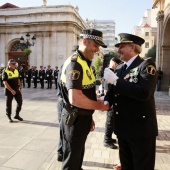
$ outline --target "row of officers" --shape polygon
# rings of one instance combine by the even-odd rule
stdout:
[[[27,88],[30,88],[31,86],[32,81],[33,83],[33,88],[37,88],[37,83],[39,82],[41,86],[42,89],[44,89],[44,85],[46,81],[47,84],[47,89],[51,89],[52,87],[53,81],[55,85],[56,90],[57,88],[58,71],[59,72],[57,65],[53,71],[53,68],[52,70],[50,65],[47,66],[47,69],[46,69],[42,66],[41,65],[39,71],[36,66],[29,67],[31,66],[29,65],[28,65],[26,70],[24,70],[23,66],[21,66],[18,68],[17,68],[19,72],[20,81],[21,81],[23,87],[25,87],[27,83]],[[2,85],[3,87],[3,84]]]

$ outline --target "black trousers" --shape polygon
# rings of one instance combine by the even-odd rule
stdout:
[[[34,87],[37,88],[37,78],[33,78]]]
[[[119,155],[122,168],[122,170],[154,170],[155,160],[155,155],[156,141],[156,137],[146,138],[142,139],[134,139],[122,138],[118,137],[119,151]]]
[[[31,78],[27,77],[27,80],[28,88],[32,87],[31,86]]]
[[[21,91],[17,91],[17,92],[14,96],[12,93],[8,93],[6,96],[6,113],[7,115],[11,115],[12,106],[12,102],[13,98],[14,97],[17,103],[16,110],[16,115],[19,115],[20,110],[21,112],[22,102],[22,96],[20,92]]]
[[[105,126],[105,130],[104,141],[106,143],[110,143],[112,138],[112,135],[114,127],[114,123],[113,110],[109,110],[107,113]]]
[[[79,115],[75,121],[74,125],[71,127],[67,126],[65,123],[67,115],[68,114],[66,110],[64,108],[62,111],[62,115],[61,126],[63,137],[63,159],[62,170],[81,170],[81,168],[83,160],[85,148],[85,143],[88,135],[90,131],[92,120],[92,116],[85,116]]]
[[[57,83],[58,85],[57,80],[57,78],[53,79],[55,80],[55,87],[57,90]]]
[[[23,87],[25,87],[25,78],[23,77],[24,78],[20,78],[21,84],[22,82]]]
[[[40,78],[41,89],[42,88],[44,88],[44,78]]]
[[[50,78],[47,79],[47,84],[49,85],[46,87],[51,89],[52,87],[52,79]]]
[[[58,149],[57,148],[58,155],[61,155],[62,157],[63,153],[63,148],[62,143],[63,139],[62,141],[63,138],[62,135],[61,124],[60,126],[61,122],[60,124],[62,115],[62,110],[64,105],[63,100],[62,98],[58,96],[57,101],[57,110],[58,116],[59,130],[59,136]]]

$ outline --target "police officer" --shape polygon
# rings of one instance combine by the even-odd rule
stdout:
[[[30,88],[31,86],[31,79],[32,73],[32,69],[30,69],[30,65],[28,65],[25,73],[26,79],[27,84],[28,84],[27,88]]]
[[[55,85],[55,89],[57,89],[57,85],[58,75],[59,69],[58,71],[58,66],[56,66],[54,72],[54,77]]]
[[[48,65],[46,72],[47,88],[47,89],[51,89],[52,87],[52,76],[53,78],[52,74],[53,72],[50,65]]]
[[[3,72],[3,82],[5,86],[6,104],[6,114],[9,120],[9,122],[13,122],[12,118],[11,117],[12,102],[13,98],[14,97],[17,102],[16,113],[14,119],[18,119],[19,121],[23,121],[23,120],[19,115],[19,111],[20,113],[22,105],[22,101],[21,88],[22,88],[19,76],[19,72],[18,71],[15,67],[16,62],[14,61],[16,60],[12,59],[8,61],[8,66]]]
[[[2,78],[2,74],[4,69],[4,65],[2,64],[1,63],[0,74],[0,86],[3,87],[4,87],[3,81]]]
[[[117,147],[114,143],[118,142],[114,139],[112,137],[114,125],[114,120],[113,111],[111,108],[107,113],[105,127],[104,142],[104,146],[112,149],[117,149]],[[114,72],[114,71],[118,65],[122,62],[120,59],[113,57],[110,61],[109,65],[109,69]],[[104,91],[105,95],[107,93],[109,88],[110,88],[111,84],[106,81],[104,81]]]
[[[91,63],[95,53],[99,51],[99,46],[107,47],[103,42],[102,36],[102,32],[93,29],[82,30],[82,34],[80,34],[79,50],[78,50],[71,56],[66,60],[63,66],[62,71],[61,78],[62,84],[61,89],[64,103],[64,107],[62,111],[62,115],[61,126],[63,137],[63,159],[62,170],[81,170],[84,155],[86,138],[89,132],[94,129],[94,122],[92,118],[92,114],[94,113],[94,110],[109,110],[109,105],[104,105],[103,101],[97,101],[95,91],[95,78],[92,70]]]
[[[39,74],[40,84],[41,84],[41,88],[44,89],[44,85],[45,75],[45,69],[44,71],[43,66],[40,66]]]
[[[20,80],[23,85],[24,88],[25,86],[25,72],[23,68],[23,66],[20,66],[19,72]]]
[[[38,75],[38,71],[36,66],[34,66],[32,71],[32,75],[34,86],[34,88],[37,88],[37,81]]]
[[[154,170],[155,159],[156,137],[158,133],[156,114],[155,108],[154,93],[156,85],[157,80],[157,76],[155,64],[153,60],[149,58],[145,60],[140,58],[141,46],[144,42],[143,38],[130,34],[124,33],[119,34],[120,38],[120,42],[114,46],[118,47],[118,53],[120,54],[120,58],[125,62],[119,65],[116,69],[114,74],[109,68],[105,69],[104,73],[104,77],[107,81],[111,83],[112,85],[107,94],[105,99],[105,103],[109,102],[110,106],[112,106],[114,111],[114,116],[115,124],[114,131],[118,138],[119,149],[119,153],[122,170],[127,170],[131,169],[136,170]]]

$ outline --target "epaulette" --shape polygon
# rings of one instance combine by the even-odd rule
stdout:
[[[77,53],[74,53],[71,57],[71,61],[74,62],[76,62],[78,57]]]

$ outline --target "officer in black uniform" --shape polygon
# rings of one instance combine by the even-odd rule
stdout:
[[[45,75],[45,69],[44,71],[43,66],[40,66],[39,74],[40,84],[41,84],[41,88],[44,89],[44,85]]]
[[[0,86],[3,87],[4,87],[3,81],[2,78],[2,74],[4,69],[3,64],[1,64],[0,73]]]
[[[20,66],[19,72],[20,80],[23,85],[23,89],[25,86],[25,70],[24,72],[23,66]]]
[[[50,65],[48,65],[46,72],[46,76],[47,84],[47,86],[48,84],[47,89],[51,89],[52,87],[52,78],[53,78],[52,74],[53,72]]]
[[[56,66],[54,72],[54,77],[55,85],[55,89],[57,89],[57,83],[58,85],[57,81],[58,79],[58,75],[59,69],[58,71],[58,66]]]
[[[38,75],[38,71],[36,66],[34,66],[32,71],[32,75],[34,86],[34,88],[37,88],[37,81]]]
[[[109,105],[104,105],[103,101],[97,101],[96,97],[95,88],[95,78],[92,70],[91,63],[95,53],[99,51],[99,46],[107,47],[103,42],[102,36],[102,32],[92,29],[82,30],[82,34],[80,34],[79,50],[78,50],[70,57],[66,60],[64,64],[62,69],[61,80],[62,82],[61,91],[64,103],[64,108],[62,111],[62,115],[61,126],[63,138],[63,159],[62,170],[81,170],[84,155],[86,138],[89,132],[94,129],[94,122],[92,118],[92,113],[93,115],[95,109],[98,110],[109,110]]]
[[[14,97],[17,102],[16,113],[14,119],[19,119],[17,120],[23,121],[23,120],[19,115],[20,110],[21,112],[22,103],[22,99],[21,88],[22,88],[19,76],[19,72],[18,71],[15,67],[16,62],[14,61],[16,60],[12,59],[8,61],[8,66],[7,68],[3,70],[3,75],[2,75],[4,86],[5,84],[5,88],[6,104],[6,114],[9,120],[9,122],[13,122],[12,118],[11,117],[12,102],[13,98]]]
[[[157,80],[157,76],[155,64],[153,60],[149,58],[145,60],[140,58],[141,46],[144,42],[143,38],[130,34],[123,33],[119,34],[120,38],[120,42],[114,46],[118,47],[118,53],[120,54],[120,58],[125,62],[116,68],[115,73],[113,73],[110,69],[106,68],[104,72],[104,77],[109,83],[113,84],[109,90],[105,98],[105,103],[109,102],[110,106],[113,107],[115,124],[114,131],[118,138],[119,149],[119,153],[122,170],[154,170],[155,159],[156,137],[158,133],[157,121],[155,107],[154,94]]]
[[[30,88],[31,86],[31,81],[32,73],[32,69],[30,69],[30,65],[28,65],[25,73],[26,79],[27,84],[28,84],[27,88]]]
[[[118,142],[114,139],[112,137],[114,125],[114,120],[113,111],[111,108],[107,113],[105,127],[104,142],[104,146],[112,149],[117,149],[117,147],[114,143]],[[113,57],[110,61],[109,65],[109,69],[114,72],[114,71],[118,65],[122,62],[120,59]],[[104,81],[104,94],[106,94],[111,85],[111,84],[106,81]]]

